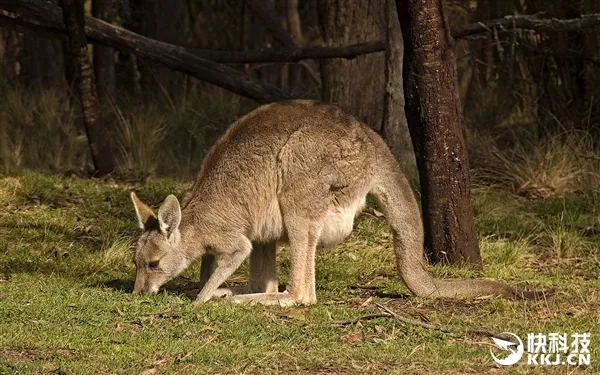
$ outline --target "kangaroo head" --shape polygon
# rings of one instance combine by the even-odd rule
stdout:
[[[177,198],[173,195],[168,196],[158,210],[158,215],[154,214],[151,208],[140,200],[133,191],[131,196],[143,234],[139,237],[133,260],[136,267],[136,275],[134,293],[152,294],[156,292],[165,283],[180,274],[187,267],[188,262],[179,249],[180,238],[179,227],[181,219],[181,210]]]

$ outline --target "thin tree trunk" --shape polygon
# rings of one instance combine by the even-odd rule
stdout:
[[[94,69],[97,85],[98,95],[101,102],[106,103],[114,99],[116,91],[115,62],[114,55],[114,49],[110,47],[99,45],[94,45]],[[116,16],[116,12],[115,5],[113,0],[93,0],[93,16],[109,23],[114,23]]]
[[[286,14],[288,29],[296,46],[303,47],[304,45],[304,39],[302,31],[302,26],[298,6],[299,8],[298,0],[287,0],[286,9]],[[306,92],[308,88],[303,88],[301,79],[302,67],[298,64],[288,64],[289,74],[290,77],[289,82],[291,90],[289,91]]]
[[[385,78],[385,53],[373,53],[350,60],[334,59],[321,60],[322,100],[337,104],[354,115],[377,131],[381,131],[384,104]],[[366,0],[318,0],[320,23],[326,45],[345,45],[375,40],[383,40],[385,35],[385,21],[386,1],[375,2]]]
[[[139,7],[140,18],[139,21],[140,34],[153,39],[180,46],[185,44],[184,39],[184,32],[181,27],[181,21],[185,6],[185,1],[143,0],[138,0],[132,3]],[[149,87],[151,92],[157,89],[169,95],[173,98],[178,98],[183,92],[184,75],[160,64],[148,59],[138,59],[141,72],[141,82],[142,86]]]
[[[140,82],[140,73],[138,63],[138,59],[136,55],[128,52],[120,51],[121,61],[124,65],[124,73],[121,78],[125,83],[120,87],[125,87],[132,93],[134,97],[139,98],[141,97],[142,93]],[[122,25],[125,29],[133,30],[136,27],[133,27],[132,6],[130,0],[120,0],[119,18],[121,19]]]
[[[407,119],[417,157],[420,176],[426,247],[431,262],[467,263],[479,267],[481,262],[471,203],[469,167],[462,131],[462,116],[459,95],[454,45],[445,14],[443,2],[436,0],[396,0],[397,10],[401,25],[405,48],[403,72]]]
[[[405,103],[402,73],[404,48],[401,31],[394,0],[386,0],[388,7],[386,14],[387,18],[387,42],[386,57],[384,111],[383,116],[382,133],[386,142],[404,170],[412,169],[416,165],[414,153],[405,112]]]
[[[115,166],[108,133],[103,125],[94,82],[94,74],[91,62],[89,58],[85,33],[85,21],[83,4],[76,0],[61,0],[64,22],[69,36],[71,55],[73,59],[72,65],[75,73],[75,82],[74,87],[82,106],[84,124],[95,169],[98,175],[105,175],[113,171]]]
[[[17,75],[18,59],[18,52],[21,47],[22,41],[17,32],[9,29],[0,29],[0,84],[13,81]]]

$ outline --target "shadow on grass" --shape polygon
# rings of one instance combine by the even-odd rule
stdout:
[[[360,291],[366,296],[372,296],[380,298],[393,299],[406,299],[411,298],[410,294],[385,291],[382,287],[374,286],[348,285],[347,289],[351,291]]]
[[[133,278],[129,279],[113,279],[93,284],[91,285],[97,287],[103,287],[112,289],[118,292],[129,293],[133,292],[134,282]]]
[[[189,281],[182,278],[178,278],[160,288],[159,293],[165,292],[193,301],[200,290],[198,286],[198,282]],[[135,278],[133,274],[130,278],[117,278],[105,281],[98,282],[90,285],[93,287],[109,288],[122,293],[132,293],[134,288]]]

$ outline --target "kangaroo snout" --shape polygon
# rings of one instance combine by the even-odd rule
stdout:
[[[136,279],[134,286],[133,293],[136,294],[140,294],[145,295],[154,294],[158,292],[159,287],[150,284],[149,280],[145,277],[141,276],[137,276]]]

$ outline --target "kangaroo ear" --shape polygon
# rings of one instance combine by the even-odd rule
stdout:
[[[160,207],[158,213],[158,219],[160,226],[161,230],[162,230],[169,235],[175,231],[178,227],[180,223],[181,219],[181,210],[180,205],[177,198],[173,195],[169,195]]]
[[[131,198],[134,205],[139,223],[140,228],[146,230],[152,227],[156,226],[157,219],[153,212],[151,208],[140,200],[135,193],[136,192],[131,192]]]

